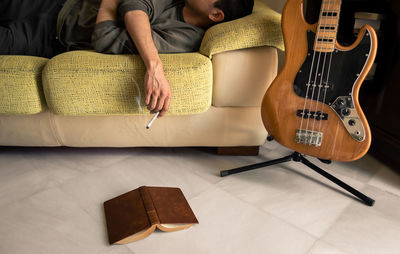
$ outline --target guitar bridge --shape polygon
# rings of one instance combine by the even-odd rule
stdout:
[[[321,132],[306,130],[301,130],[297,129],[296,132],[296,136],[295,141],[298,143],[306,144],[308,145],[321,146],[322,141],[322,137],[323,133]]]

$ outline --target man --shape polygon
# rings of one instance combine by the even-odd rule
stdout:
[[[145,103],[150,111],[159,112],[161,117],[168,111],[171,97],[171,92],[169,84],[165,77],[162,63],[159,57],[158,53],[178,53],[198,51],[205,30],[214,24],[239,18],[252,13],[253,0],[85,0],[69,0],[65,2],[61,0],[43,0],[39,1],[19,0],[7,0],[0,4],[0,25],[0,54],[23,54],[50,57],[66,50],[83,49],[94,49],[99,52],[116,54],[139,53],[146,67],[144,83],[145,87]],[[57,37],[63,46],[62,48],[54,39],[55,30],[57,30]],[[57,28],[54,26],[57,15]]]

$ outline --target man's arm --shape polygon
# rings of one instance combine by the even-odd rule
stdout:
[[[128,32],[134,42],[139,53],[146,67],[146,72],[144,81],[145,89],[145,103],[150,111],[155,112],[160,111],[160,116],[163,116],[169,110],[171,95],[171,91],[170,86],[165,76],[162,63],[160,59],[152,38],[149,18],[145,12],[140,10],[134,10],[126,13],[124,19],[125,25]],[[108,20],[116,21],[117,0],[102,0],[96,22],[97,23]]]
[[[147,14],[140,10],[136,10],[127,12],[124,18],[126,27],[138,50],[146,67],[145,81],[145,92],[146,96],[145,103],[148,107],[148,109],[155,112],[160,111],[160,116],[162,116],[169,110],[171,95],[170,85],[165,77],[162,63],[159,57],[157,49],[154,44],[151,33],[150,23]]]

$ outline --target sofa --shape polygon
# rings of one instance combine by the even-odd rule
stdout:
[[[0,56],[0,146],[51,146],[88,147],[178,147],[186,146],[229,147],[258,147],[265,142],[267,134],[261,119],[260,106],[264,94],[277,73],[278,63],[277,50],[284,50],[280,24],[280,15],[258,0],[252,14],[237,20],[216,25],[206,31],[199,52],[176,54],[161,54],[166,77],[171,86],[172,94],[171,106],[166,116],[157,119],[149,129],[144,128],[153,116],[144,105],[143,79],[146,68],[138,55],[110,55],[89,51],[72,51],[60,54],[50,59],[30,56]]]

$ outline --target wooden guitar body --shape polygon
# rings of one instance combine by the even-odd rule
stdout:
[[[281,144],[300,153],[328,160],[349,161],[359,159],[368,151],[371,141],[371,133],[366,119],[359,104],[358,96],[360,87],[372,65],[375,58],[377,47],[377,38],[374,30],[367,25],[362,28],[354,44],[349,47],[342,47],[335,39],[332,52],[315,50],[315,43],[329,41],[322,38],[317,24],[311,25],[306,22],[303,15],[303,0],[288,0],[282,15],[282,25],[286,54],[284,66],[265,94],[262,104],[262,118],[267,131]]]

